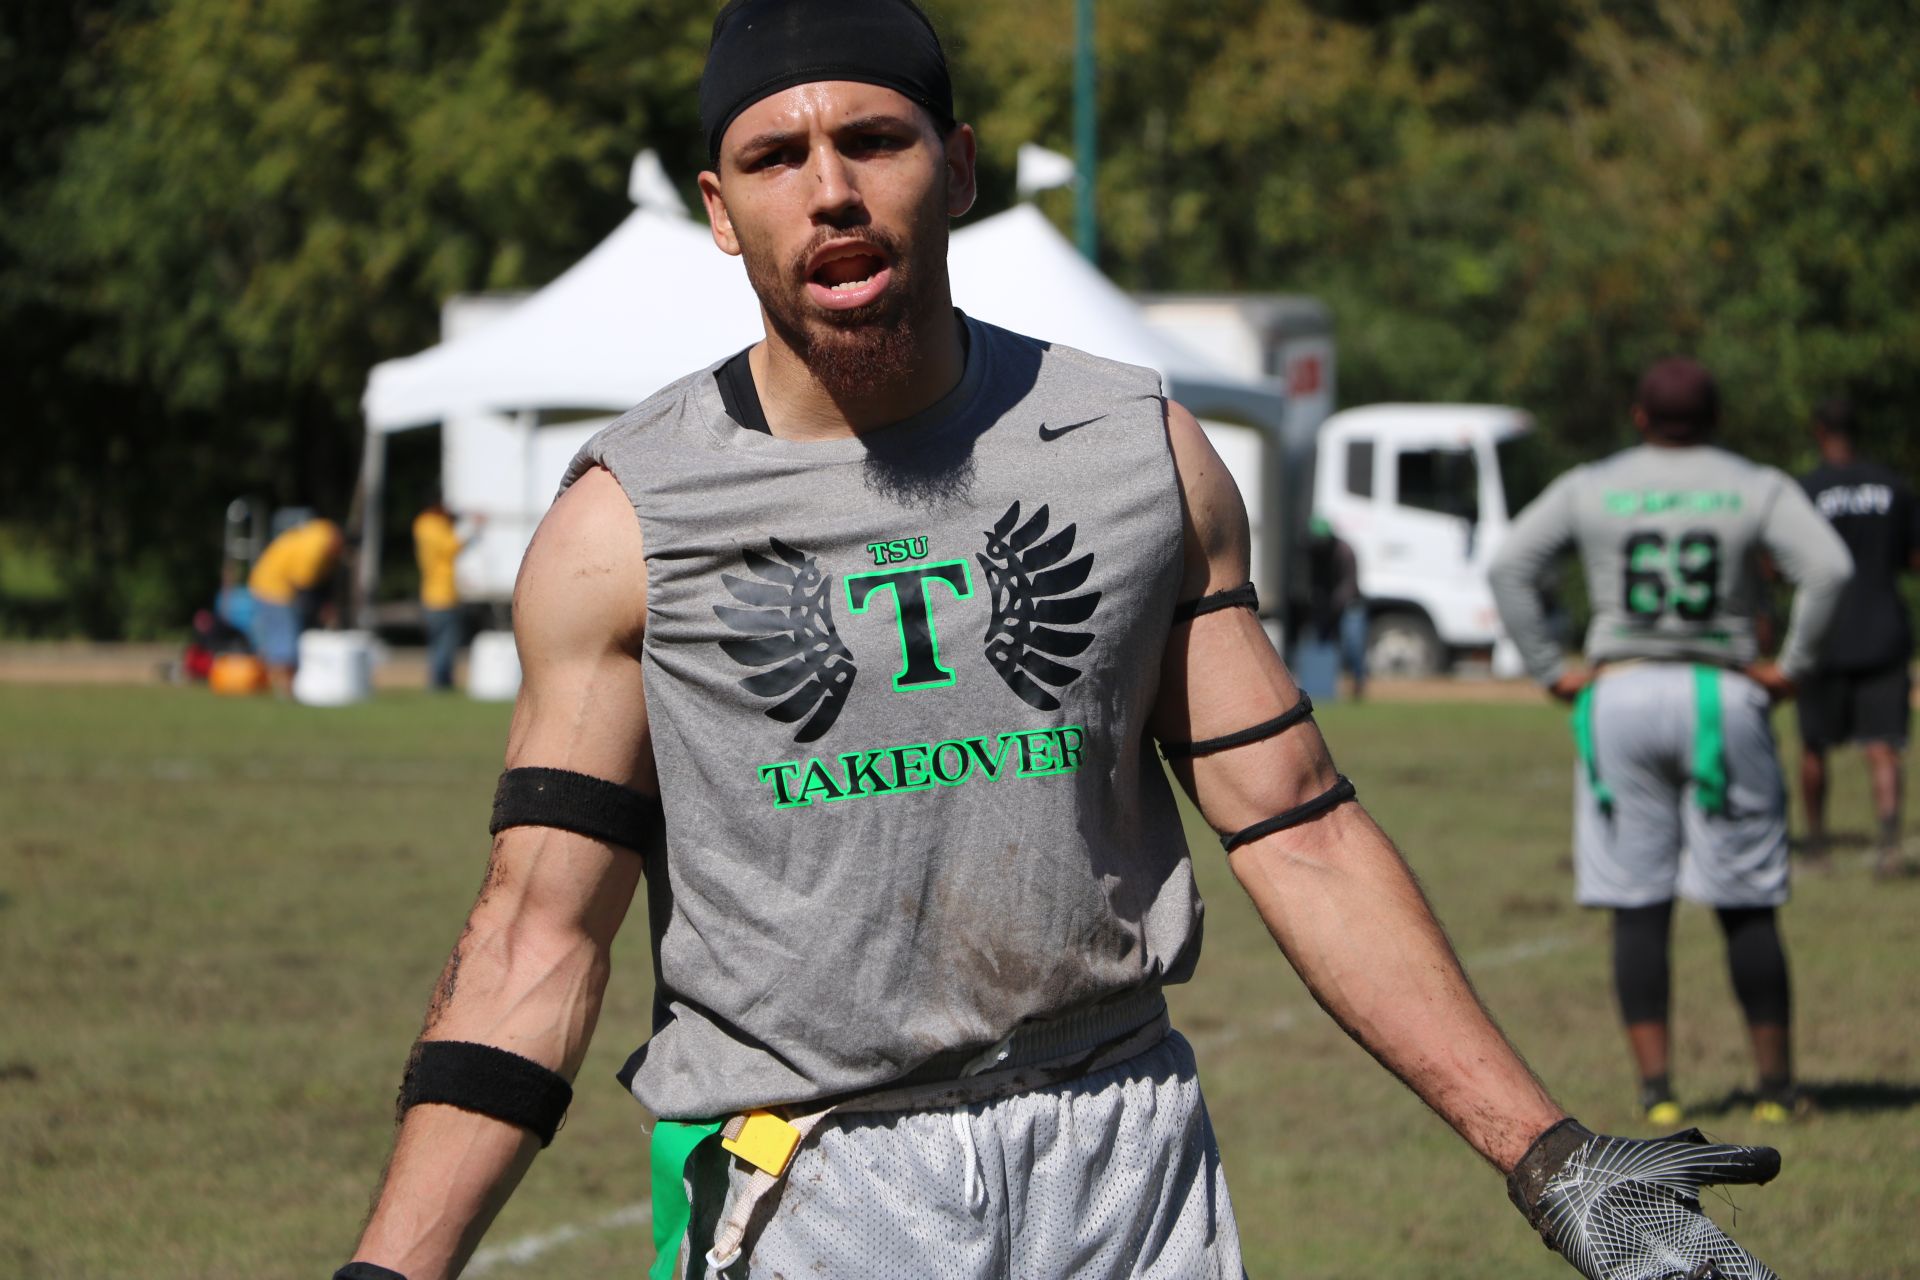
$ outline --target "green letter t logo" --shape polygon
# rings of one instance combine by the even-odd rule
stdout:
[[[865,612],[873,594],[891,589],[894,599],[904,665],[892,681],[895,691],[946,686],[954,682],[954,672],[940,665],[937,638],[933,624],[931,601],[925,592],[929,582],[944,582],[956,599],[968,599],[972,593],[968,568],[964,559],[922,564],[894,571],[845,575],[849,611],[857,615]]]

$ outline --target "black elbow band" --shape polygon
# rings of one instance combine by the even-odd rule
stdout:
[[[1230,852],[1242,845],[1270,834],[1302,824],[1356,798],[1356,788],[1345,775],[1336,775],[1336,782],[1326,791],[1293,808],[1249,826],[1221,839],[1225,850]]]
[[[354,1261],[338,1269],[334,1274],[332,1280],[408,1280],[404,1274],[376,1264],[362,1261]]]
[[[532,767],[504,771],[496,788],[489,831],[494,835],[516,825],[554,827],[645,854],[664,847],[664,816],[658,800],[606,780],[569,770]]]
[[[1202,615],[1230,608],[1243,607],[1258,613],[1258,602],[1256,588],[1249,582],[1236,587],[1200,597],[1193,600],[1175,604],[1171,620],[1176,624],[1188,621]]]
[[[573,1090],[565,1077],[525,1057],[488,1045],[456,1041],[420,1041],[413,1049],[399,1091],[398,1110],[401,1114],[421,1103],[443,1104],[479,1114],[531,1131],[540,1137],[542,1148],[550,1145],[568,1110]]]
[[[1213,738],[1189,742],[1161,742],[1163,754],[1169,759],[1205,756],[1275,736],[1310,718],[1313,712],[1312,700],[1303,691],[1298,702],[1279,716],[1246,729]]]

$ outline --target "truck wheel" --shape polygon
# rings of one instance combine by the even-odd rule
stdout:
[[[1375,615],[1370,619],[1367,656],[1369,675],[1423,678],[1438,675],[1446,666],[1446,652],[1430,622],[1423,614],[1409,611],[1394,611]]]

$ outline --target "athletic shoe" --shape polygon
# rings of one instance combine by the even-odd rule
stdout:
[[[1659,1128],[1672,1129],[1683,1123],[1686,1117],[1684,1110],[1678,1102],[1672,1099],[1664,1099],[1645,1108],[1645,1119],[1649,1124]]]

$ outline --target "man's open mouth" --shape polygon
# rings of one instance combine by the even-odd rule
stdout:
[[[808,292],[817,303],[833,309],[856,307],[871,301],[883,291],[890,277],[890,266],[886,255],[874,246],[863,242],[846,242],[823,247],[814,257],[807,278]]]

